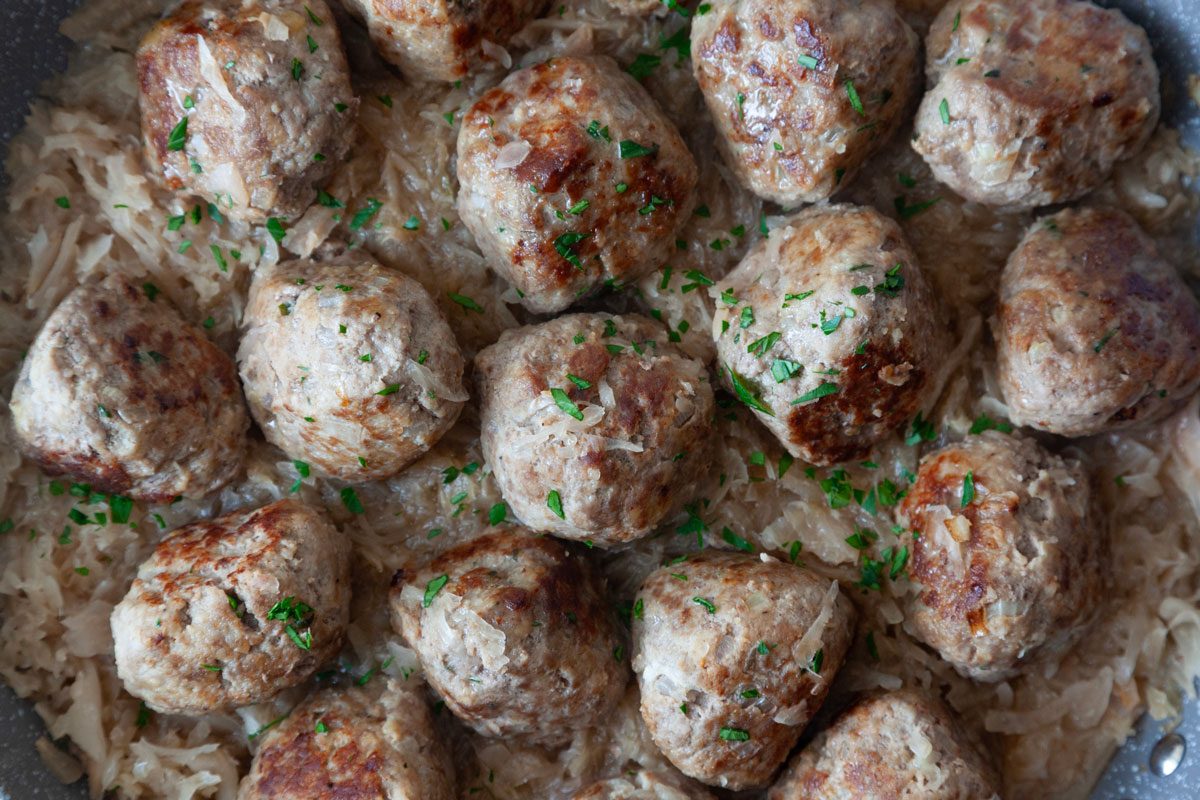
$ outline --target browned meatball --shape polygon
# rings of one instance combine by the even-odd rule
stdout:
[[[513,528],[490,533],[447,551],[422,570],[396,574],[391,601],[392,623],[416,652],[427,679],[457,717],[485,736],[516,737],[535,744],[556,745],[569,740],[575,732],[599,723],[621,698],[628,675],[616,622],[605,601],[601,582],[580,554],[551,539]]]
[[[669,342],[661,325],[638,315],[578,314],[506,332],[497,343],[478,354],[476,362],[480,391],[483,452],[505,498],[518,518],[528,527],[568,538],[611,546],[644,536],[688,498],[686,491],[709,469],[714,402],[707,369]]]
[[[695,163],[672,122],[660,110],[645,89],[607,57],[566,56],[515,72],[486,94],[464,116],[458,140],[458,210],[492,268],[520,291],[522,305],[540,314],[560,311],[606,284],[632,282],[660,265],[674,246],[676,234],[691,216],[698,173]]]
[[[711,796],[706,792],[693,789],[683,789],[665,776],[648,770],[628,770],[620,776],[591,784],[573,795],[570,800],[711,800]]]
[[[818,735],[794,760],[766,797],[772,800],[998,800],[1000,781],[995,771],[968,736],[957,718],[939,701],[921,691],[901,690],[864,698],[839,717],[832,726]]]
[[[251,222],[298,216],[316,199],[317,187],[328,178],[347,153],[352,140],[357,106],[338,30],[324,0],[187,0],[148,33],[137,51],[140,99],[147,162],[153,174],[169,188],[200,196],[217,205],[226,216]]]
[[[1087,630],[1100,604],[1109,569],[1106,526],[1094,509],[1088,477],[1079,463],[1053,455],[1031,440],[990,431],[943,448],[923,458],[917,478],[900,506],[901,521],[914,532],[910,575],[922,588],[912,601],[908,622],[912,630],[964,676],[983,681],[999,681],[1013,676],[1035,658],[1065,650]]]
[[[694,18],[691,34],[694,70],[720,137],[726,160],[745,186],[761,197],[789,206],[826,199],[893,135],[920,82],[919,39],[897,13],[893,0],[735,0],[714,5],[710,12]]]
[[[251,411],[270,442],[327,475],[357,481],[389,477],[419,458],[454,424],[468,395],[462,385],[464,360],[450,328],[428,292],[414,279],[379,265],[360,253],[325,262],[292,261],[255,273],[244,318],[246,329],[239,351],[241,373]]]
[[[72,291],[48,318],[26,354],[11,400],[14,429],[23,453],[51,474],[64,474],[104,492],[123,494],[144,501],[166,502],[180,495],[199,497],[228,483],[241,470],[248,420],[232,360],[189,323],[149,284],[142,290],[123,277],[114,275]]]
[[[926,159],[936,177],[965,198],[990,205],[1025,208],[1076,199],[1102,183],[1115,163],[1141,151],[1158,121],[1160,108],[1159,77],[1145,32],[1118,12],[1077,0],[953,0],[943,7],[931,29],[926,44],[929,87],[918,112],[914,149]]]
[[[345,6],[364,21],[376,47],[382,57],[397,66],[409,79],[452,81],[463,78],[484,66],[508,65],[503,47],[514,34],[543,13],[550,0],[479,0],[475,2],[453,2],[449,0],[342,0]]]
[[[642,714],[654,742],[682,773],[710,784],[736,790],[766,786],[820,706],[852,640],[854,611],[835,581],[823,579],[806,570],[765,557],[709,551],[659,569],[647,578],[638,594],[633,613],[633,665],[639,681]]]
[[[818,465],[859,458],[914,416],[934,370],[934,360],[946,338],[936,299],[898,225],[870,208],[838,205],[815,207],[798,214],[754,248],[712,292],[718,299],[713,331],[724,380],[793,455]]]
[[[238,800],[454,800],[452,765],[434,729],[433,720],[421,696],[398,683],[377,678],[364,688],[350,687],[327,689],[313,694],[261,739],[249,773],[241,782]]]
[[[1000,384],[1012,421],[1066,436],[1081,436],[1158,421],[1173,412],[1200,386],[1200,304],[1174,268],[1161,257],[1154,243],[1126,213],[1113,209],[1067,209],[1034,224],[1010,258],[1001,279],[999,308],[993,324],[997,347]]]
[[[301,683],[340,650],[349,613],[349,541],[330,524],[319,511],[296,500],[281,500],[266,506],[184,526],[165,537],[139,571],[127,595],[113,610],[111,621],[117,669],[127,691],[158,712],[200,714],[267,701],[282,690]]]

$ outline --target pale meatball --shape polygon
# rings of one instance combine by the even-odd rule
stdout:
[[[282,500],[252,511],[242,511],[184,526],[161,540],[151,557],[140,566],[129,592],[113,611],[111,621],[117,671],[127,691],[158,712],[199,715],[267,701],[286,688],[300,684],[340,651],[349,614],[350,590],[350,542],[328,522],[320,511],[295,500]]]
[[[712,800],[711,795],[703,791],[682,788],[664,775],[648,770],[628,770],[620,776],[596,782],[575,793],[570,800]]]
[[[709,551],[658,569],[642,585],[633,609],[633,665],[641,692],[641,711],[652,738],[669,760],[686,775],[733,791],[767,786],[823,701],[853,638],[854,609],[835,583],[805,570],[767,557]]]
[[[396,66],[411,80],[439,81],[456,81],[484,67],[508,66],[509,60],[504,48],[510,38],[546,10],[551,0],[479,0],[475,2],[453,2],[449,0],[342,0],[347,9],[363,20],[380,55]]]
[[[892,0],[734,0],[715,4],[710,12],[694,18],[691,34],[694,71],[717,130],[725,159],[744,186],[763,198],[788,206],[826,199],[854,176],[865,161],[888,141],[902,121],[920,82],[919,39],[898,14]]]
[[[1078,462],[1053,455],[1031,440],[991,431],[942,448],[922,459],[917,478],[902,502],[899,519],[914,534],[910,575],[921,588],[911,603],[906,625],[962,674],[979,681],[997,681],[1012,677],[1034,659],[1064,651],[1086,631],[1101,604],[1109,570],[1107,527],[1094,508],[1088,476]]]
[[[999,305],[992,327],[997,345],[999,382],[1013,422],[1066,436],[1082,436],[1159,421],[1174,411],[1200,387],[1200,304],[1172,265],[1161,257],[1154,243],[1127,214],[1112,208],[1067,209],[1034,224],[1010,258],[1001,278]]]
[[[169,188],[210,201],[229,217],[257,224],[273,217],[297,217],[317,198],[317,191],[346,156],[352,142],[357,107],[338,30],[325,0],[187,0],[148,33],[138,49],[139,94],[146,161],[152,174]]]
[[[577,732],[599,724],[620,700],[628,677],[623,647],[613,614],[604,598],[602,583],[581,554],[555,540],[515,529],[503,529],[452,548],[423,569],[395,575],[391,602],[392,624],[415,650],[429,682],[457,717],[484,736],[511,737],[548,746],[565,743]]]
[[[498,342],[476,356],[476,374],[480,387],[482,449],[504,497],[519,520],[535,530],[606,546],[641,538],[690,498],[687,493],[711,467],[714,397],[706,367],[669,342],[662,325],[639,315],[575,314],[538,325],[507,331]]]
[[[249,774],[241,781],[238,800],[325,800],[335,798],[349,800],[451,800],[455,799],[453,773],[448,753],[439,737],[426,704],[414,690],[396,681],[376,678],[363,688],[347,687],[326,689],[313,694],[260,739]]]
[[[1105,180],[1116,162],[1134,156],[1144,147],[1160,116],[1159,76],[1145,32],[1119,12],[1076,0],[953,0],[944,7],[933,24],[926,42],[929,87],[917,114],[914,149],[927,161],[937,179],[970,201],[1021,209],[1081,198]]]
[[[993,765],[989,763],[952,712],[938,700],[922,692],[908,689],[874,695],[857,702],[794,758],[786,772],[766,796],[768,800],[999,800],[1001,783]]]
[[[756,246],[712,292],[718,298],[713,330],[723,380],[795,457],[823,465],[859,458],[915,416],[948,337],[936,298],[897,224],[870,208],[836,205],[815,207],[798,214]]]
[[[225,485],[240,472],[249,424],[233,361],[179,314],[151,283],[140,288],[119,275],[74,289],[49,316],[26,354],[11,400],[14,429],[23,454],[51,474],[64,474],[99,491],[126,495],[147,502],[165,502],[182,495],[200,497]]]
[[[676,235],[691,216],[698,173],[696,164],[676,129],[643,87],[608,58],[564,56],[515,72],[480,98],[464,116],[458,139],[458,210],[492,268],[518,290],[522,305],[537,313],[556,313],[603,287],[630,283],[661,265],[675,246]]]
[[[269,441],[323,474],[345,480],[362,481],[392,476],[424,454],[454,424],[468,396],[462,385],[464,359],[452,332],[432,297],[416,280],[358,254],[323,262],[299,260],[256,272],[243,321],[246,328],[239,352],[241,375],[252,414]]]

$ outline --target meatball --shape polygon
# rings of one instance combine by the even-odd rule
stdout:
[[[749,252],[740,264],[711,292],[718,298],[713,330],[723,379],[794,456],[822,465],[858,458],[913,417],[935,370],[933,360],[946,340],[937,301],[898,225],[872,209],[843,205],[814,207],[800,213]]]
[[[267,438],[293,458],[303,460],[323,474],[346,480],[362,481],[392,476],[424,454],[454,424],[468,396],[461,381],[465,362],[450,328],[428,292],[413,278],[383,267],[359,254],[324,262],[296,260],[256,273],[245,312],[245,332],[239,351],[241,374],[251,411]]]
[[[414,649],[429,682],[457,717],[486,737],[518,737],[530,743],[555,745],[567,742],[576,731],[598,724],[620,699],[628,676],[617,626],[604,600],[601,582],[582,556],[555,540],[514,529],[502,529],[450,549],[420,571],[396,574],[391,600],[392,624]]]
[[[281,500],[266,506],[184,526],[161,540],[151,557],[140,566],[129,592],[113,611],[111,621],[117,671],[127,691],[158,712],[201,714],[267,701],[282,690],[299,684],[340,651],[349,613],[350,589],[349,578],[350,544],[317,510],[295,500]]]
[[[1089,480],[1080,464],[1049,453],[1034,441],[991,431],[943,448],[922,458],[917,478],[901,503],[900,520],[914,532],[910,576],[922,588],[912,601],[907,620],[911,630],[965,676],[982,681],[1006,680],[1037,657],[1066,650],[1088,628],[1100,604],[1108,573],[1107,529],[1094,508]]]
[[[139,94],[146,159],[152,173],[168,188],[202,197],[219,207],[224,215],[256,224],[271,217],[297,217],[317,198],[317,187],[330,177],[351,146],[357,107],[338,30],[325,0],[187,0],[148,33],[138,49]]]
[[[149,283],[141,290],[124,277],[114,275],[72,291],[48,318],[27,352],[10,402],[14,427],[22,452],[50,474],[64,474],[104,492],[123,494],[148,502],[165,502],[183,494],[198,498],[225,485],[240,471],[249,423],[232,360],[189,323]]]
[[[503,46],[529,22],[540,16],[549,5],[549,0],[483,0],[476,2],[397,0],[341,0],[347,8],[363,20],[380,55],[399,68],[410,80],[455,81],[484,66],[506,66],[508,62]]]
[[[926,41],[929,87],[917,114],[914,149],[927,161],[937,179],[971,201],[1012,208],[1025,208],[1074,200],[1096,187],[1110,174],[1114,163],[1140,152],[1158,121],[1160,108],[1159,77],[1145,32],[1118,12],[1077,0],[951,0],[938,15]]]
[[[958,721],[940,701],[916,690],[899,690],[868,697],[855,704],[793,759],[788,769],[767,795],[767,800],[897,800],[905,798],[928,800],[999,800],[1000,781],[993,766],[982,755]]]
[[[857,172],[866,160],[887,142],[900,124],[920,81],[919,39],[899,15],[892,0],[735,0],[715,5],[709,13],[695,17],[691,34],[694,71],[719,135],[724,156],[742,184],[761,197],[788,206],[824,200]]]
[[[593,783],[573,795],[571,800],[711,800],[711,795],[701,791],[683,789],[659,773],[645,770],[634,771],[630,770],[617,777]]]
[[[1113,209],[1066,209],[1033,225],[1010,258],[1001,278],[999,309],[993,323],[1000,383],[1013,422],[1066,436],[1082,436],[1161,420],[1180,406],[1200,385],[1200,304],[1174,268],[1161,257],[1152,241],[1127,214]]]
[[[238,800],[324,800],[329,797],[359,800],[455,800],[451,762],[435,732],[431,714],[420,696],[395,682],[376,679],[363,688],[352,687],[325,689],[312,695],[262,738],[249,774],[242,780]]]
[[[732,790],[765,787],[780,766],[823,701],[852,640],[854,611],[835,583],[800,568],[767,557],[709,551],[658,569],[643,583],[634,606],[632,638],[633,664],[641,692],[641,711],[654,742],[677,768],[690,777]]]
[[[482,450],[506,501],[525,526],[566,538],[613,546],[645,535],[687,499],[684,492],[708,472],[713,434],[714,398],[706,367],[668,341],[662,326],[642,316],[591,313],[564,316],[543,324],[507,331],[498,342],[476,356],[476,374],[480,385]]]
[[[659,266],[673,249],[676,235],[691,216],[698,173],[695,162],[676,129],[645,90],[609,58],[564,56],[516,72],[481,97],[464,116],[458,139],[458,210],[491,267],[521,293],[521,304],[537,313],[556,313],[603,286],[632,282]]]

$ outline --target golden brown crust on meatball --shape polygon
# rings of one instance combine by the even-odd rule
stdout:
[[[295,500],[281,500],[266,506],[184,526],[165,537],[139,570],[130,590],[114,610],[111,619],[117,669],[127,691],[158,712],[200,714],[267,701],[282,690],[301,683],[340,650],[349,614],[350,542],[329,523],[320,511]]]
[[[722,379],[793,455],[815,464],[830,464],[857,458],[912,419],[932,376],[934,356],[947,339],[940,307],[898,225],[872,209],[847,205],[813,207],[795,216],[756,246],[712,292],[718,303],[713,323]]]
[[[228,483],[240,471],[249,421],[232,360],[206,338],[201,330],[185,321],[164,297],[151,298],[126,278],[117,275],[74,289],[47,319],[27,353],[11,399],[14,428],[24,454],[50,474],[64,474],[104,492],[123,494],[148,502],[165,502],[181,495],[200,497]]]
[[[834,582],[823,579],[804,569],[764,557],[708,551],[654,571],[641,586],[633,613],[633,664],[641,689],[641,710],[652,738],[671,762],[686,775],[709,784],[737,790],[766,786],[822,703],[852,641],[855,611]]]
[[[1119,12],[1076,0],[952,0],[939,13],[927,38],[927,69],[930,85],[917,114],[914,149],[926,159],[936,177],[965,198],[990,205],[1025,208],[1076,199],[1102,183],[1116,162],[1139,153],[1159,120],[1159,76],[1145,32]]]
[[[459,211],[491,267],[523,293],[521,304],[537,313],[558,312],[610,282],[629,283],[659,266],[674,246],[675,236],[691,215],[698,172],[693,159],[675,127],[642,86],[607,57],[566,56],[512,73],[501,85],[484,94],[464,116],[458,139]]]
[[[420,457],[455,423],[468,396],[461,383],[465,363],[451,329],[427,291],[415,279],[379,265],[361,253],[323,262],[296,260],[256,272],[244,318],[246,329],[239,351],[241,373],[251,411],[269,440],[292,457],[303,460],[322,473],[346,480],[360,481],[392,476]]]
[[[865,697],[844,713],[793,759],[788,769],[767,795],[767,800],[999,800],[1000,780],[995,770],[971,740],[958,719],[941,702],[923,692],[907,689]]]
[[[137,51],[142,122],[146,159],[154,175],[169,188],[200,196],[217,205],[226,216],[251,222],[298,216],[316,199],[318,185],[329,177],[348,152],[353,136],[357,101],[350,86],[349,71],[334,18],[324,0],[254,0],[187,0],[149,32]],[[346,105],[341,113],[334,104]]]
[[[615,619],[604,598],[602,583],[581,554],[548,537],[536,536],[520,529],[503,529],[457,546],[414,573],[398,573],[393,582],[391,609],[393,625],[415,650],[429,682],[457,717],[485,736],[514,737],[549,746],[567,742],[575,732],[598,723],[620,700],[628,675]]]
[[[454,800],[453,768],[434,730],[433,721],[424,701],[415,691],[377,679],[365,688],[351,687],[324,689],[310,696],[261,740],[249,773],[240,784],[238,800]]]
[[[746,187],[763,198],[788,206],[826,199],[853,177],[862,164],[887,142],[901,122],[920,81],[919,40],[888,0],[738,0],[716,4],[710,12],[694,18],[691,35],[694,71],[719,134],[726,161]]]
[[[1154,243],[1124,211],[1100,208],[1067,209],[1034,224],[1010,257],[1001,279],[999,305],[993,326],[997,346],[999,383],[1013,422],[1066,436],[1082,436],[1159,421],[1177,409],[1200,385],[1200,304],[1172,265],[1163,260]]]
[[[533,529],[604,545],[623,543],[645,535],[688,498],[686,492],[709,469],[714,401],[707,369],[669,342],[662,325],[639,315],[575,314],[505,333],[497,343],[477,355],[477,376],[480,384],[483,451],[504,496],[519,519]]]
[[[1095,618],[1109,574],[1107,528],[1094,507],[1089,479],[1080,464],[1051,454],[1031,440],[990,431],[943,448],[923,458],[917,478],[900,505],[900,520],[915,533],[909,576],[922,588],[912,602],[908,622],[914,632],[964,675],[980,681],[1002,680],[1017,674],[1029,661],[1065,650],[1080,637]]]
[[[341,0],[348,9],[363,20],[380,55],[399,68],[409,79],[452,81],[463,78],[485,66],[498,66],[504,57],[500,50],[514,34],[543,13],[549,4],[549,0],[474,0],[468,3],[444,0]]]

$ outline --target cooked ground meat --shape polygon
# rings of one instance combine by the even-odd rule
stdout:
[[[795,216],[756,246],[712,292],[718,303],[713,323],[722,379],[794,456],[822,465],[859,458],[914,417],[932,376],[934,359],[948,341],[938,303],[898,225],[872,209],[847,205],[813,207]]]
[[[694,789],[685,789],[678,785],[681,781],[672,781],[662,774],[646,770],[628,770],[620,776],[596,782],[575,793],[570,800],[713,800],[707,792]]]
[[[1063,210],[1034,224],[1011,256],[1001,278],[999,305],[993,326],[997,347],[999,383],[1013,422],[1066,436],[1088,435],[1161,420],[1185,402],[1200,385],[1200,304],[1173,266],[1161,257],[1152,241],[1126,213],[1114,209],[1084,208]]]
[[[350,542],[327,521],[321,512],[296,500],[281,500],[267,506],[185,526],[167,535],[140,569],[128,593],[113,611],[111,621],[117,671],[127,691],[158,712],[198,715],[267,701],[283,689],[298,685],[340,651],[349,614],[350,588],[349,576]]]
[[[512,36],[545,11],[551,0],[478,0],[474,2],[454,2],[450,0],[342,0],[347,9],[363,20],[378,51],[383,58],[400,68],[407,78],[417,81],[455,81],[483,68],[501,66],[505,59],[503,48]]]
[[[1076,0],[953,0],[942,8],[926,41],[928,88],[917,115],[914,148],[925,159],[938,179],[969,200],[1004,207],[1030,207],[1074,200],[1096,187],[1111,173],[1114,163],[1137,154],[1145,145],[1160,116],[1159,76],[1145,32],[1119,12]]]
[[[685,774],[709,784],[733,790],[766,787],[825,698],[853,638],[854,608],[834,583],[802,568],[761,556],[708,551],[658,569],[643,582],[633,609],[633,664],[641,692],[641,711],[653,740],[672,763]]]
[[[354,133],[357,106],[339,33],[325,0],[187,0],[148,33],[137,51],[145,159],[153,174],[169,188],[207,199],[225,216],[256,223],[272,217],[297,217],[316,199],[318,187],[329,178],[348,152]]]
[[[483,95],[464,116],[458,139],[458,210],[491,267],[522,293],[520,303],[535,313],[556,313],[610,283],[630,283],[660,265],[674,248],[676,234],[691,216],[698,168],[677,130],[642,86],[607,57],[564,56],[512,73],[500,85]]]
[[[1107,529],[1094,507],[1089,480],[1080,463],[1050,454],[1032,440],[989,431],[931,453],[922,460],[917,479],[900,505],[900,521],[914,532],[910,576],[922,589],[912,600],[906,625],[961,673],[976,680],[995,681],[1010,678],[1035,659],[1064,651],[1086,631],[1100,607],[1109,571]]]
[[[465,362],[450,328],[428,292],[415,279],[379,265],[360,252],[327,262],[291,261],[255,273],[244,318],[245,332],[239,352],[241,373],[251,411],[269,441],[322,473],[346,480],[361,481],[391,476],[419,458],[454,424],[468,396],[461,381]]]
[[[767,795],[767,800],[999,800],[1001,783],[995,770],[968,735],[952,712],[936,699],[918,690],[906,689],[866,697],[844,713],[794,758],[786,772]]]
[[[430,684],[444,698],[447,709],[484,736],[512,737],[549,746],[565,743],[575,732],[599,723],[621,698],[629,673],[614,615],[604,599],[603,584],[580,553],[551,538],[507,527],[450,549],[424,568],[395,576],[391,604],[393,625],[415,650]]]
[[[694,18],[691,34],[694,71],[719,134],[724,157],[744,185],[759,196],[787,206],[824,200],[851,179],[865,161],[885,144],[900,125],[920,82],[919,39],[898,14],[892,0],[736,0],[714,5],[710,12]]]
[[[709,468],[715,403],[706,368],[669,342],[662,325],[638,315],[578,314],[511,331],[477,356],[483,452],[511,509],[526,526],[567,538],[614,546],[645,535],[689,498],[689,491]]]
[[[151,284],[142,290],[123,277],[112,276],[74,289],[50,315],[27,352],[10,402],[14,428],[23,453],[51,474],[65,474],[100,491],[127,495],[136,499],[163,503],[181,495],[198,498],[225,485],[239,473],[245,448],[248,419],[232,360],[206,338],[201,329],[188,323]]]
[[[241,782],[237,800],[455,800],[453,770],[448,754],[437,736],[426,703],[411,685],[377,677],[366,686],[324,689],[313,694],[261,738],[249,773]]]

